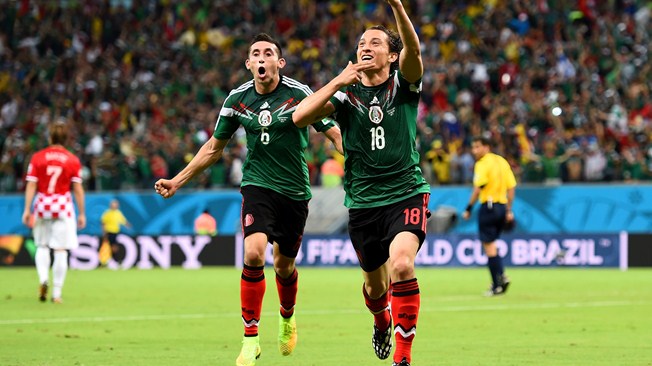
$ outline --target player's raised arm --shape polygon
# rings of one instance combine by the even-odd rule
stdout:
[[[411,21],[401,1],[402,0],[386,0],[392,8],[393,13],[396,20],[397,29],[404,47],[400,52],[399,61],[399,68],[401,73],[406,80],[410,82],[414,82],[420,79],[423,74],[423,65],[421,55],[419,39]]]
[[[187,166],[172,179],[160,179],[156,182],[154,187],[157,193],[166,198],[172,197],[176,192],[180,188],[188,181],[219,160],[226,145],[229,140],[222,140],[211,137],[200,149]]]
[[[356,64],[349,62],[346,68],[336,77],[327,84],[313,94],[309,95],[301,101],[292,115],[293,121],[298,127],[305,127],[331,114],[335,111],[333,104],[329,101],[332,96],[342,88],[348,85],[360,82],[362,76],[362,72],[371,68],[375,65],[370,62],[361,62]]]

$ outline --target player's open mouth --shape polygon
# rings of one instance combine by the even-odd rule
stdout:
[[[362,61],[367,61],[372,59],[374,58],[370,55],[363,55],[361,58]]]
[[[264,67],[262,66],[261,65],[258,69],[258,75],[261,79],[262,78],[266,75],[266,71]]]

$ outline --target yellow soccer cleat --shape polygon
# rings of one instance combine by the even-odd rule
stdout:
[[[289,318],[284,318],[279,313],[279,333],[278,342],[279,350],[282,355],[286,356],[291,354],[296,346],[297,342],[297,334],[295,314],[294,314]]]
[[[236,361],[236,366],[254,366],[257,360],[261,354],[261,350],[259,340],[259,335],[254,337],[244,337],[241,351]]]

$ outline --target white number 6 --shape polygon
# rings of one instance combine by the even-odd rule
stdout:
[[[269,144],[270,140],[270,136],[268,132],[267,131],[267,127],[263,127],[261,130],[261,133],[260,138],[262,143],[266,145]]]

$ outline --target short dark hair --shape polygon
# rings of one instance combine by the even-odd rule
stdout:
[[[59,121],[52,123],[49,128],[49,135],[50,143],[54,145],[66,145],[68,141],[68,129],[66,123],[60,120]]]
[[[474,136],[471,141],[474,142],[478,142],[482,144],[483,146],[487,146],[491,147],[491,140],[487,137],[479,135],[478,136]]]
[[[276,46],[279,58],[283,57],[282,53],[282,49],[280,43],[275,39],[273,37],[266,33],[260,33],[253,37],[253,38],[250,43],[248,51],[248,56],[251,51],[251,47],[254,43],[264,41],[264,42],[268,42],[273,44]]]
[[[403,48],[403,44],[399,34],[395,31],[389,29],[383,25],[374,25],[366,30],[379,30],[387,34],[388,38],[389,51],[393,53],[399,54]],[[392,63],[390,68],[391,72],[399,68],[399,59],[398,59]]]

